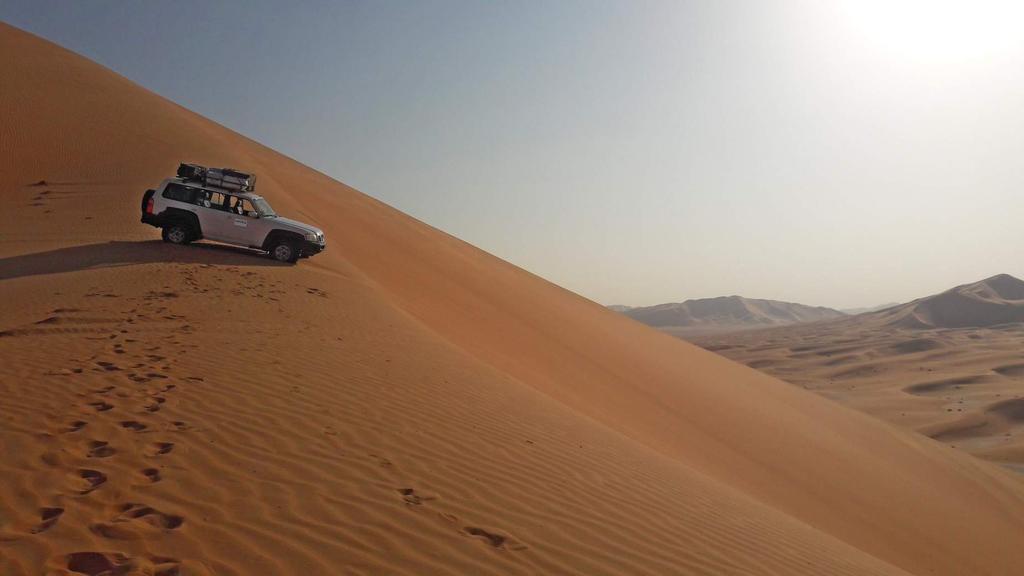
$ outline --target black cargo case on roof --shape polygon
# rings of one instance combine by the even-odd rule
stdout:
[[[178,177],[188,180],[200,180],[205,176],[206,168],[200,165],[196,164],[181,163],[178,168],[177,173]]]

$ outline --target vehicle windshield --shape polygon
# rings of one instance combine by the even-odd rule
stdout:
[[[276,217],[277,215],[268,203],[262,198],[253,198],[252,201],[260,217]]]

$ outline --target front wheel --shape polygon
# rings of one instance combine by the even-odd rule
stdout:
[[[166,242],[179,245],[188,244],[191,240],[191,231],[187,226],[179,224],[173,224],[162,228],[162,239]]]
[[[270,251],[270,255],[276,260],[281,262],[294,263],[299,259],[299,251],[291,242],[285,241],[280,241],[273,246]]]

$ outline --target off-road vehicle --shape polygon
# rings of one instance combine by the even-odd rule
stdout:
[[[162,229],[162,240],[176,244],[185,244],[205,238],[219,242],[265,251],[276,260],[291,263],[318,253],[326,248],[323,231],[308,224],[278,216],[265,199],[254,193],[255,176],[229,169],[207,168],[192,164],[181,164],[177,177],[167,178],[155,189],[146,190],[142,200],[142,222]]]

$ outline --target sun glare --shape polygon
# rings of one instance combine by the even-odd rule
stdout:
[[[1024,3],[1011,1],[905,0],[854,0],[841,4],[841,17],[852,33],[865,49],[876,51],[888,59],[904,59],[916,64],[940,64],[999,59],[1020,50],[1021,46],[1020,28],[1024,14]]]

